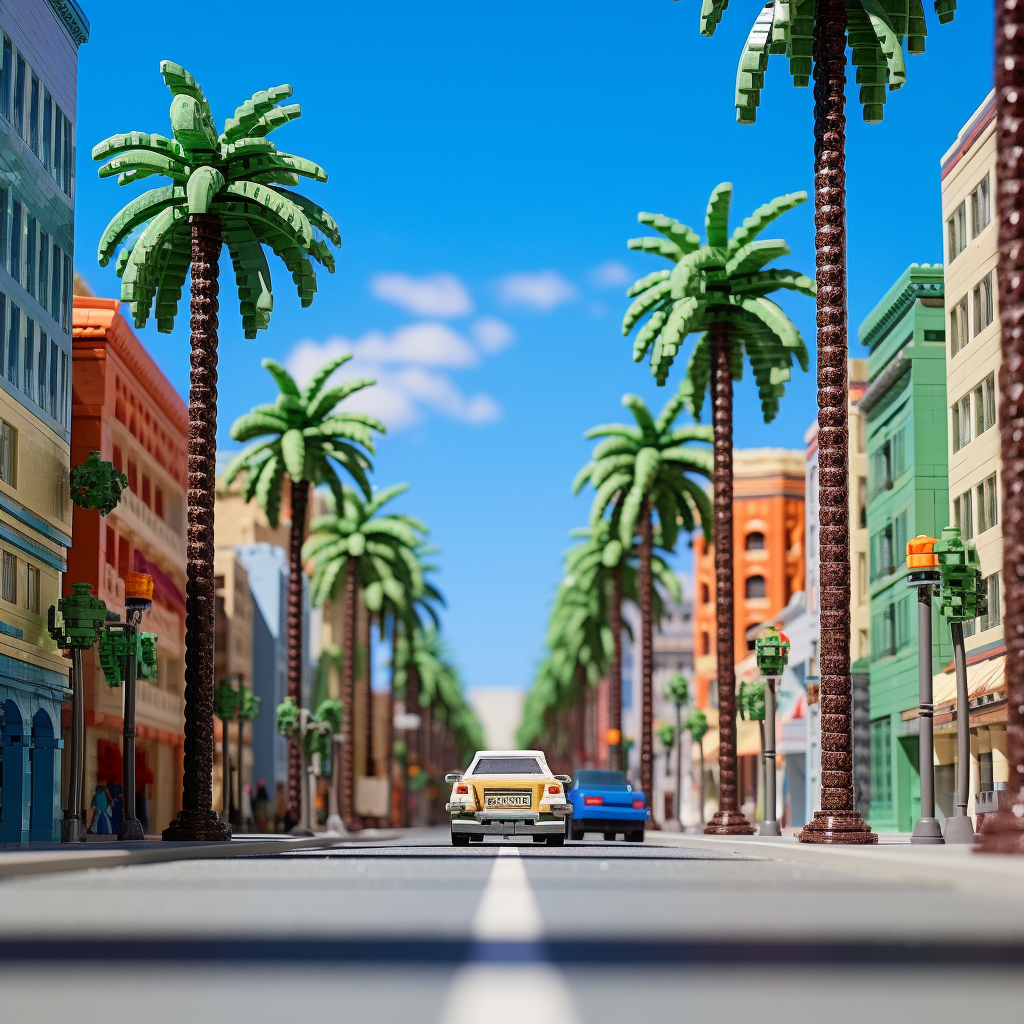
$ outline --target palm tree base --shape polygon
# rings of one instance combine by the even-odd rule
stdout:
[[[1000,795],[998,812],[991,814],[986,814],[975,841],[975,852],[1024,855],[1024,814],[1019,813],[1024,807],[1024,791],[1014,793],[1005,789]]]
[[[878,837],[863,820],[860,812],[853,810],[820,810],[815,812],[813,820],[805,825],[798,835],[799,842],[826,845],[872,845],[878,843]]]
[[[162,841],[230,841],[232,837],[231,827],[221,820],[213,810],[192,811],[181,810],[176,817],[162,833]]]
[[[705,826],[704,834],[713,835],[753,835],[756,831],[755,827],[748,822],[741,811],[725,811],[719,810]]]

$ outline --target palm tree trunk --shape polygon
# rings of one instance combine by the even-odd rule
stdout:
[[[287,696],[292,698],[297,706],[301,706],[303,655],[303,573],[301,553],[305,531],[308,508],[309,486],[308,481],[292,481],[291,486],[291,523],[289,537],[289,574],[287,620]],[[289,742],[288,761],[288,802],[290,815],[297,820],[300,816],[301,801],[305,782],[302,765],[301,739],[294,738]]]
[[[853,807],[852,696],[850,669],[851,614],[850,602],[851,586],[849,510],[849,469],[845,153],[846,17],[845,0],[818,0],[815,21],[814,53],[815,139],[815,197],[818,373],[819,555],[821,758],[821,809],[798,835],[802,842],[833,844],[874,844],[878,840]]]
[[[714,323],[711,328],[713,445],[714,455],[713,506],[714,517],[713,539],[716,586],[716,667],[719,722],[719,762],[720,790],[719,809],[705,827],[705,834],[753,834],[755,830],[739,809],[737,791],[736,718],[735,676],[733,529],[733,393],[731,367],[731,337],[728,325]]]
[[[408,826],[419,823],[418,818],[412,810],[411,805],[415,797],[410,788],[410,781],[415,772],[410,773],[414,766],[418,770],[420,766],[420,740],[422,724],[422,716],[419,700],[419,673],[414,663],[410,663],[407,667],[405,694],[405,707],[407,713],[414,713],[420,716],[421,725],[414,729],[406,730],[406,777],[403,781],[405,801],[404,810],[405,818],[403,825]]]
[[[191,367],[189,405],[186,621],[184,759],[182,809],[163,833],[164,840],[202,841],[231,839],[230,827],[219,819],[212,807],[213,764],[215,748],[213,714],[215,627],[214,532],[217,391],[218,271],[222,240],[217,215],[191,215]]]
[[[640,763],[640,784],[648,807],[653,803],[653,695],[652,691],[653,665],[653,581],[652,573],[653,535],[652,515],[649,503],[645,501],[640,512],[640,542],[637,584],[639,595],[641,618],[641,650],[642,706]],[[648,828],[655,827],[653,817],[648,823]]]
[[[999,0],[996,5],[996,131],[1000,261],[998,273],[1003,362],[1000,371],[1000,422],[1003,475],[1002,515],[1005,594],[1004,628],[1006,640],[1007,718],[1007,757],[1010,772],[1006,789],[1000,793],[997,813],[986,815],[980,831],[979,850],[986,852],[1024,854],[1024,489],[1024,402],[1018,397],[1024,387],[1024,341],[1020,326],[1024,318],[1024,224],[1019,216],[1024,182],[1024,6],[1011,0]]]
[[[366,705],[366,712],[364,732],[364,738],[366,754],[365,773],[367,777],[375,776],[375,759],[373,751],[373,702],[372,679],[372,654],[374,615],[368,610],[366,624],[366,681],[365,685]]]
[[[622,571],[620,564],[611,571],[611,597],[608,615],[608,622],[613,641],[613,654],[609,671],[608,692],[608,720],[609,748],[608,752],[609,768],[613,770],[621,770],[622,680]]]
[[[683,732],[681,717],[681,704],[676,703],[676,761],[675,784],[675,818],[682,824],[682,790],[681,786],[682,774]]]
[[[354,711],[355,678],[356,590],[356,579],[358,572],[358,559],[350,558],[346,567],[343,615],[343,661],[341,687],[341,697],[343,709],[340,782],[341,790],[339,800],[341,817],[347,829],[352,830],[360,827],[354,812],[354,759],[353,744],[355,732]]]

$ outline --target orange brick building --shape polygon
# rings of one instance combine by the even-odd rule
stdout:
[[[759,624],[786,605],[793,593],[804,589],[805,565],[805,452],[782,449],[734,450],[734,513],[735,662],[745,659],[753,646],[744,635],[750,626]],[[695,563],[694,638],[694,674],[697,706],[706,707],[716,672],[716,634],[714,557],[712,549],[700,534],[694,538]]]
[[[73,312],[73,390],[71,464],[76,467],[95,449],[130,479],[117,508],[104,518],[96,512],[74,507],[73,538],[63,585],[68,593],[73,582],[88,581],[110,610],[124,616],[124,575],[130,571],[148,572],[155,580],[154,606],[142,617],[142,629],[158,633],[158,681],[139,680],[137,688],[137,777],[146,799],[138,814],[150,834],[159,832],[180,809],[184,719],[183,715],[188,407],[130,329],[115,300],[75,294]],[[97,782],[121,783],[122,690],[107,687],[93,650],[85,654],[86,804]]]

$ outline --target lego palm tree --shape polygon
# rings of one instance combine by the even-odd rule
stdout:
[[[213,518],[215,483],[219,262],[222,245],[227,245],[235,273],[244,334],[249,338],[268,326],[272,307],[271,276],[264,245],[278,255],[291,273],[304,307],[311,303],[317,284],[310,257],[333,272],[333,258],[324,239],[340,246],[337,224],[321,207],[283,185],[297,185],[300,176],[326,182],[326,171],[309,160],[280,151],[265,137],[300,114],[298,104],[277,105],[293,93],[287,84],[257,93],[235,110],[218,135],[208,102],[192,75],[179,65],[164,60],[159,69],[173,96],[169,114],[174,139],[136,131],[111,137],[94,147],[93,159],[104,160],[100,177],[115,175],[122,186],[156,174],[169,178],[172,184],[147,191],[125,206],[108,225],[99,244],[99,262],[105,266],[120,246],[115,268],[122,281],[121,296],[141,329],[155,307],[158,331],[171,332],[185,279],[191,270],[191,357],[189,455],[188,553],[186,600],[185,748],[182,811],[164,833],[165,839],[210,840],[229,838],[230,831],[212,809],[214,646]]]
[[[223,757],[222,780],[222,808],[223,820],[231,822],[232,793],[229,746],[229,724],[235,717],[240,707],[241,692],[232,686],[230,679],[224,678],[218,685],[214,692],[214,715],[222,722],[222,753]],[[239,773],[242,767],[239,759]]]
[[[377,419],[365,414],[338,410],[339,402],[374,383],[369,380],[352,380],[327,388],[330,378],[352,355],[342,355],[326,362],[302,391],[288,372],[274,360],[264,359],[261,364],[272,376],[280,391],[274,403],[257,406],[234,422],[230,436],[239,442],[257,441],[231,460],[223,476],[228,486],[242,470],[247,476],[242,499],[247,502],[255,498],[274,529],[278,524],[286,475],[290,484],[289,577],[287,631],[287,693],[299,704],[302,674],[302,633],[303,568],[302,547],[305,538],[310,485],[328,485],[337,500],[342,500],[342,488],[337,466],[352,477],[369,500],[372,491],[365,472],[372,467],[366,454],[374,451],[372,432],[386,429]],[[289,746],[289,805],[294,816],[301,798],[301,757],[296,741]]]
[[[707,208],[705,245],[691,228],[663,215],[640,213],[638,220],[659,232],[659,236],[629,240],[629,247],[663,256],[675,264],[672,270],[660,270],[637,281],[627,294],[636,297],[625,316],[622,330],[627,336],[643,317],[648,316],[634,341],[634,360],[640,362],[650,350],[651,373],[663,385],[681,344],[690,333],[700,333],[690,359],[685,386],[692,390],[695,413],[699,415],[705,392],[710,390],[714,440],[714,497],[716,600],[716,643],[719,721],[720,808],[705,830],[717,834],[749,834],[753,829],[738,809],[736,785],[732,479],[733,381],[741,378],[745,355],[751,364],[765,422],[775,418],[794,357],[804,371],[809,365],[803,338],[783,311],[767,296],[782,289],[814,296],[814,282],[796,271],[765,267],[790,251],[783,240],[759,240],[761,232],[778,217],[806,200],[804,191],[776,198],[758,209],[729,235],[728,226],[733,186],[725,182],[714,189]]]
[[[595,448],[591,460],[578,472],[573,486],[576,493],[589,481],[597,491],[591,507],[591,525],[595,525],[610,506],[612,510],[611,524],[623,549],[631,549],[639,531],[638,596],[641,618],[642,709],[640,769],[642,789],[650,798],[652,779],[653,576],[654,518],[657,514],[663,548],[673,551],[680,528],[689,531],[700,525],[708,535],[712,529],[711,503],[697,478],[712,479],[712,454],[700,445],[712,441],[711,429],[697,425],[675,427],[675,422],[687,402],[687,393],[680,390],[666,403],[656,420],[640,397],[626,394],[621,402],[632,412],[635,424],[606,424],[586,431],[585,438],[604,438]]]
[[[788,57],[795,86],[806,86],[814,78],[815,238],[817,272],[818,422],[820,549],[820,700],[822,715],[822,808],[800,834],[801,841],[815,843],[861,843],[874,841],[853,804],[852,743],[852,704],[850,670],[851,584],[848,488],[849,454],[847,364],[848,360],[846,254],[845,126],[847,43],[851,48],[865,121],[876,124],[882,118],[886,87],[895,91],[907,81],[904,53],[923,53],[927,26],[922,0],[793,0],[764,4],[743,48],[736,79],[737,120],[753,124],[769,59],[776,54]],[[700,14],[700,32],[712,36],[728,5],[728,0],[704,0]],[[940,25],[953,20],[957,0],[933,0]]]
[[[987,815],[980,832],[978,849],[984,852],[1024,854],[1024,489],[1021,485],[1024,465],[1024,344],[1020,326],[1024,315],[1024,220],[1020,216],[1020,197],[1024,192],[1024,123],[1020,104],[1024,93],[1024,5],[1008,0],[998,0],[996,7],[996,57],[995,62],[996,132],[1000,262],[998,272],[999,306],[1002,329],[1002,364],[1000,372],[1000,420],[1002,479],[1003,576],[1005,583],[1005,615],[1007,702],[1007,757],[1009,772],[1006,790],[1000,793],[997,812]]]
[[[340,779],[340,814],[347,828],[357,827],[354,805],[353,716],[348,710],[354,707],[355,675],[356,613],[359,589],[371,610],[379,613],[386,594],[397,603],[403,601],[405,594],[401,580],[406,573],[412,589],[418,592],[423,586],[421,566],[415,552],[427,528],[416,519],[403,515],[378,515],[383,506],[409,488],[407,484],[399,484],[380,491],[366,502],[352,489],[344,488],[331,513],[317,518],[311,524],[311,534],[301,551],[303,561],[313,560],[314,568],[310,586],[310,602],[317,607],[343,589],[343,630],[342,647],[345,654],[342,673],[341,700],[347,711],[344,718]]]

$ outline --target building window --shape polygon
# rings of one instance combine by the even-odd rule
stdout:
[[[963,201],[957,208],[947,221],[947,226],[949,257],[950,263],[966,248],[967,236],[966,213],[966,201]]]
[[[121,448],[115,444],[113,447],[112,462],[115,469],[118,473],[123,473],[123,458]]]
[[[858,520],[859,526],[862,530],[867,527],[866,517],[867,495],[867,477],[858,477]]]
[[[8,381],[16,387],[18,383],[18,362],[20,330],[20,309],[15,303],[11,302],[10,307],[10,316],[9,329],[7,337],[6,369]]]
[[[710,591],[707,583],[701,583],[701,600],[702,604],[706,604],[710,603]],[[158,503],[162,505],[162,493],[159,488],[157,491]]]
[[[40,304],[44,310],[48,310],[49,302],[49,237],[44,231],[40,230],[38,236],[38,246],[37,259],[38,277],[37,282],[38,286],[37,297]]]
[[[19,52],[16,61],[13,113],[13,125],[20,136],[24,138],[25,128],[24,119],[26,63],[23,57]]]
[[[55,419],[63,419],[58,402],[58,365],[59,351],[56,343],[51,337],[49,345],[49,351],[50,355],[49,364],[48,394],[50,415]]]
[[[953,453],[957,452],[971,441],[971,427],[970,394],[967,394],[952,406],[952,435]]]
[[[979,435],[996,424],[997,416],[995,382],[993,372],[974,390],[975,412],[975,436]]]
[[[988,173],[971,194],[972,230],[972,238],[976,238],[991,221],[990,198],[990,179]]]
[[[53,103],[49,91],[44,86],[42,148],[41,160],[44,166],[48,171],[52,169],[52,152],[51,141],[53,118]]]
[[[30,295],[36,296],[36,270],[37,223],[35,217],[28,211],[26,217],[25,273],[25,287]]]
[[[978,533],[980,534],[997,525],[998,521],[998,497],[996,479],[996,474],[993,474],[977,485],[976,489],[977,497]]]
[[[970,539],[974,537],[972,494],[969,490],[954,499],[953,505],[954,515],[954,525],[959,528],[963,539]]]
[[[11,117],[11,70],[13,58],[13,48],[11,40],[5,33],[3,37],[2,71],[0,71],[0,114],[9,121]]]
[[[21,284],[22,217],[22,205],[16,194],[12,194],[12,207],[10,245],[10,272],[13,279]]]
[[[13,604],[17,604],[17,558],[7,551],[3,551],[0,566],[0,599]]]
[[[25,394],[34,399],[35,395],[33,382],[34,378],[35,347],[36,333],[34,320],[26,316],[26,331],[24,343],[23,378],[23,387]]]
[[[888,604],[882,611],[872,615],[871,627],[872,657],[878,659],[894,655],[896,651],[896,619],[895,608],[894,604]]]
[[[751,551],[759,551],[765,549],[765,538],[763,533],[759,532],[753,532],[747,535],[745,543],[746,550]]]
[[[39,125],[40,85],[37,75],[33,72],[31,76],[29,111],[29,145],[35,155],[39,158],[40,152]]]
[[[128,485],[133,494],[138,495],[138,477],[136,463],[129,459],[127,466]]]
[[[872,810],[876,813],[880,811],[891,811],[892,803],[891,770],[891,731],[889,719],[884,718],[871,722],[870,728],[870,765]]]
[[[858,577],[857,581],[858,603],[862,604],[866,601],[868,592],[868,581],[867,556],[863,551],[858,554]]]
[[[974,335],[976,336],[993,322],[994,316],[993,285],[993,275],[991,271],[974,287],[973,294],[974,318]]]
[[[905,428],[899,428],[892,436],[882,443],[874,453],[870,462],[871,478],[871,491],[869,499],[884,490],[892,489],[893,482],[905,473]]]
[[[108,566],[115,567],[115,559],[116,536],[113,528],[107,525],[105,533],[106,538],[105,553],[105,561]]]
[[[142,482],[142,501],[147,507],[151,507],[151,487],[149,478],[143,473]]]
[[[0,420],[0,480],[12,487],[15,487],[15,454],[17,433],[15,429],[5,421]]]
[[[766,584],[765,577],[761,575],[755,575],[747,578],[745,585],[745,595],[747,599],[764,599],[766,596]]]
[[[52,250],[52,269],[51,280],[50,313],[55,322],[60,322],[60,299],[62,288],[62,278],[63,256],[60,247],[54,243]]]
[[[706,656],[710,654],[710,639],[708,631],[703,631],[701,635],[701,641],[702,655]]]
[[[155,509],[156,515],[162,519],[164,515],[163,493],[161,487],[155,487]],[[704,602],[707,603],[707,585],[704,583]]]
[[[987,589],[988,605],[988,612],[980,617],[980,632],[1001,625],[1001,609],[1000,572],[995,572],[984,581]]]
[[[36,615],[40,614],[40,569],[30,565],[27,568],[27,580],[25,608],[31,613]]]

